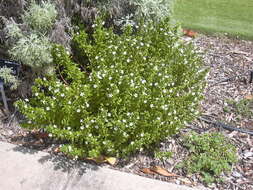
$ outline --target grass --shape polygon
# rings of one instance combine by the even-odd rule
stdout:
[[[221,34],[227,33],[228,35],[236,37],[239,36],[240,38],[253,40],[253,0],[175,0],[174,15],[177,21],[181,23],[184,28],[192,29],[201,32],[214,34],[215,33]]]

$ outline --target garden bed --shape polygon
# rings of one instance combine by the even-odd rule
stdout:
[[[183,160],[188,154],[188,150],[182,146],[182,136],[190,131],[194,131],[201,133],[216,131],[220,131],[232,140],[235,144],[238,150],[239,161],[233,169],[232,174],[223,176],[226,180],[222,183],[217,183],[210,186],[213,189],[230,189],[234,190],[241,189],[248,190],[253,189],[253,136],[235,131],[230,131],[219,128],[203,120],[218,121],[235,126],[239,128],[253,131],[253,115],[250,114],[251,106],[245,116],[244,112],[237,111],[236,106],[242,99],[252,100],[253,85],[250,81],[250,71],[253,70],[253,43],[250,41],[237,40],[224,37],[210,37],[202,35],[193,40],[193,41],[204,55],[205,64],[210,70],[207,80],[208,85],[205,91],[205,100],[201,102],[202,119],[197,120],[190,124],[177,135],[161,143],[161,150],[173,152],[172,158],[162,161],[155,158],[149,153],[144,153],[132,156],[130,160],[119,160],[115,166],[107,166],[119,170],[165,181],[185,184],[191,186],[200,185],[199,175],[186,175],[182,170],[177,168],[176,165]],[[25,145],[30,147],[49,152],[58,153],[58,147],[60,143],[48,138],[46,134],[34,132],[29,132],[19,127],[18,122],[18,113],[14,112],[9,118],[1,114],[2,125],[0,127],[0,140],[12,143]],[[148,168],[152,166],[159,166],[177,175],[174,177],[166,177],[156,174],[146,174],[141,171],[142,168]],[[191,38],[185,38],[186,43],[192,40]]]

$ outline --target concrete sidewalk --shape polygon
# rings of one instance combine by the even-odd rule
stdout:
[[[0,142],[0,190],[194,190],[193,188],[164,182],[146,178],[139,176],[110,169],[79,162],[75,162],[59,156],[53,156],[47,153],[29,149],[7,143]]]

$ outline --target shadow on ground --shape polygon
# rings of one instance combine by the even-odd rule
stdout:
[[[41,164],[51,164],[53,165],[53,169],[57,171],[60,171],[69,173],[69,174],[74,172],[79,175],[83,175],[83,174],[92,170],[98,170],[99,168],[98,166],[83,162],[70,159],[64,156],[59,155],[55,155],[39,151],[35,149],[31,149],[24,146],[17,146],[11,150],[14,150],[12,151],[20,152],[24,154],[30,154],[35,155],[35,154],[39,155],[39,157],[38,162]]]

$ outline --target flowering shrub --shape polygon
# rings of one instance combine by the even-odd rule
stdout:
[[[61,150],[75,156],[84,156],[95,157],[100,155],[115,156],[125,156],[142,149],[149,148],[154,144],[175,133],[187,122],[191,121],[198,113],[197,109],[204,85],[203,81],[206,72],[202,69],[201,58],[196,54],[191,45],[185,45],[181,42],[176,27],[168,26],[168,19],[156,24],[142,25],[139,31],[133,35],[130,27],[126,28],[121,36],[113,33],[111,29],[103,28],[102,23],[98,21],[94,28],[94,33],[91,39],[84,31],[75,36],[73,42],[78,53],[84,55],[88,58],[87,68],[88,72],[82,72],[78,65],[74,63],[68,53],[60,46],[55,46],[52,51],[53,61],[59,68],[61,77],[54,76],[42,79],[37,79],[33,91],[34,96],[30,100],[18,101],[17,105],[19,109],[28,119],[22,126],[30,128],[45,128],[52,137],[67,140],[66,144],[62,146]]]

